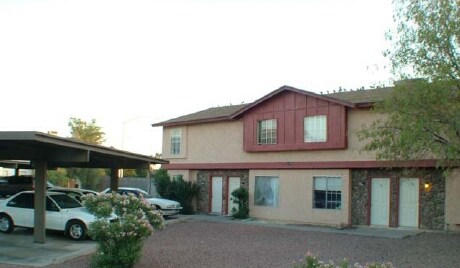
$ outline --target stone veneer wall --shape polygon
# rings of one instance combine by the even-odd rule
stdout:
[[[371,169],[367,170],[361,169],[356,169],[352,171],[352,189],[351,193],[352,205],[352,225],[368,225],[370,222],[369,215],[369,200],[370,178],[390,178],[390,227],[398,227],[399,196],[399,178],[404,177],[415,177],[420,178],[419,183],[419,228],[426,229],[440,230],[444,229],[445,185],[445,178],[440,170],[431,169],[406,171],[399,169]],[[423,187],[425,183],[430,183],[431,189],[427,190]]]
[[[425,175],[421,181],[420,190],[420,209],[419,213],[420,223],[420,228],[422,229],[443,230],[445,226],[445,177],[440,169]],[[424,185],[425,183],[429,183],[432,187],[427,191],[425,190]]]
[[[210,192],[211,182],[210,178],[213,176],[219,176],[223,178],[223,188],[222,192],[223,196],[223,208],[227,207],[227,200],[230,200],[227,196],[227,188],[228,184],[227,181],[229,177],[241,177],[241,186],[249,190],[249,170],[200,170],[197,174],[197,184],[201,186],[199,196],[197,200],[197,213],[209,213],[209,196]]]

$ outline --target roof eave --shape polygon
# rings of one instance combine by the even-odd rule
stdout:
[[[209,118],[205,119],[191,120],[180,121],[176,122],[172,122],[168,123],[169,122],[164,122],[156,123],[151,125],[152,127],[156,127],[160,126],[167,127],[177,126],[190,125],[205,123],[219,122],[224,121],[232,120],[232,118],[228,116],[222,116],[224,117]]]
[[[370,108],[374,106],[375,102],[364,102],[360,103],[356,103],[356,106],[354,107],[359,108]]]

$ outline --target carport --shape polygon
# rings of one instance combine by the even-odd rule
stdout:
[[[65,138],[34,131],[0,131],[0,160],[26,160],[30,161],[29,167],[26,163],[21,163],[21,168],[28,168],[35,169],[35,185],[34,238],[34,243],[45,243],[45,195],[48,169],[71,167],[90,168],[103,168],[110,169],[111,182],[110,187],[115,190],[118,188],[119,172],[120,169],[149,169],[151,164],[167,164],[169,161],[98,145],[83,142],[75,139]],[[6,167],[10,167],[8,162],[2,161]]]

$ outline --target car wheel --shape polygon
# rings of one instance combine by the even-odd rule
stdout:
[[[86,225],[82,222],[78,220],[71,220],[67,225],[66,232],[69,237],[74,240],[84,240],[86,237],[86,232],[87,230]]]
[[[0,214],[0,232],[6,233],[10,233],[13,231],[14,227],[14,223],[10,216],[9,216],[5,214]]]

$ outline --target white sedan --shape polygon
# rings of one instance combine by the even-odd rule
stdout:
[[[138,188],[124,187],[119,187],[117,193],[122,195],[125,194],[132,194],[138,197],[142,197],[146,199],[150,204],[163,213],[163,216],[172,216],[178,214],[182,208],[179,202],[167,199],[157,197],[153,197],[143,190]],[[100,193],[106,194],[111,192],[110,188],[108,188]]]
[[[57,230],[62,231],[72,239],[77,240],[82,240],[86,238],[87,232],[87,228],[91,222],[96,220],[95,216],[89,213],[78,201],[64,193],[52,192],[46,192],[46,229]],[[34,191],[25,191],[14,195],[7,199],[0,201],[0,232],[9,233],[13,231],[15,227],[19,227],[34,228]]]

